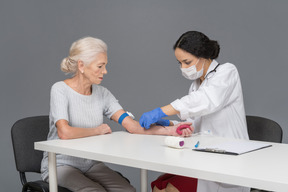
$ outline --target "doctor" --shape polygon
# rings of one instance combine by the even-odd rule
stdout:
[[[195,31],[188,31],[181,36],[176,42],[174,46],[175,56],[180,65],[180,69],[183,76],[192,82],[188,94],[179,99],[177,99],[168,105],[153,110],[145,113],[140,117],[140,125],[148,130],[153,123],[165,126],[174,124],[173,122],[162,118],[176,114],[183,120],[193,122],[194,132],[201,132],[209,130],[216,136],[227,137],[242,139],[249,139],[248,136],[240,77],[236,67],[230,63],[218,63],[215,59],[219,56],[220,47],[217,41],[211,40],[201,32]],[[223,192],[247,192],[251,189],[244,187],[231,185],[181,176],[166,174],[159,177],[156,181],[152,182],[151,186],[154,192],[162,191],[191,192],[195,191],[202,192],[210,192],[214,191]],[[183,132],[188,132],[191,130],[187,129]]]

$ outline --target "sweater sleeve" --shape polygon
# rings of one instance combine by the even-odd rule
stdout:
[[[64,87],[58,82],[53,85],[51,89],[50,102],[50,117],[51,119],[55,124],[58,120],[63,119],[69,121],[68,114],[68,102]]]
[[[110,119],[112,115],[116,112],[121,109],[123,109],[121,105],[120,105],[118,101],[114,96],[108,89],[104,88],[103,87],[103,92],[104,106],[103,115],[104,115]]]

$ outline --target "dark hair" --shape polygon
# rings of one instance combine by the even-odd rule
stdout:
[[[180,38],[178,39],[173,47],[173,49],[179,48],[185,51],[190,53],[195,56],[207,59],[216,59],[218,56],[220,51],[220,47],[217,41],[211,40],[205,35],[203,33],[196,31],[188,31],[180,36]]]

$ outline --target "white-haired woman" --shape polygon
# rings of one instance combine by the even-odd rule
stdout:
[[[61,70],[67,73],[72,73],[73,77],[56,83],[51,87],[50,112],[50,131],[48,135],[48,140],[57,139],[71,139],[106,134],[112,132],[108,124],[103,124],[103,115],[119,123],[131,133],[148,134],[177,135],[176,130],[176,126],[167,127],[159,126],[154,126],[148,130],[143,129],[138,122],[133,120],[123,109],[111,92],[105,88],[99,85],[102,81],[104,75],[108,73],[106,69],[107,61],[107,46],[102,40],[91,37],[85,37],[73,43],[70,49],[69,56],[64,59],[61,64]],[[56,157],[57,161],[58,184],[73,191],[95,191],[104,192],[108,191],[115,192],[124,192],[135,191],[135,188],[128,183],[125,179],[116,172],[106,166],[101,162],[58,154]],[[48,182],[48,160],[47,153],[44,153],[41,167],[42,179]]]

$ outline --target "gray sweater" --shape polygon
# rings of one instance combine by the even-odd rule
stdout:
[[[54,84],[51,89],[50,102],[50,130],[48,135],[47,140],[52,140],[59,139],[57,132],[56,123],[58,120],[63,119],[68,121],[70,126],[76,127],[87,128],[97,127],[103,123],[103,115],[109,118],[116,112],[122,108],[118,101],[111,93],[110,91],[103,87],[98,85],[92,85],[92,94],[88,96],[80,94],[75,91],[67,85],[63,80]],[[96,161],[80,158],[58,154],[56,154],[57,166],[66,165],[72,166],[79,169],[83,172],[87,171],[90,167],[96,163]],[[41,167],[41,175],[43,180],[46,180],[48,176],[48,153],[44,151]]]

